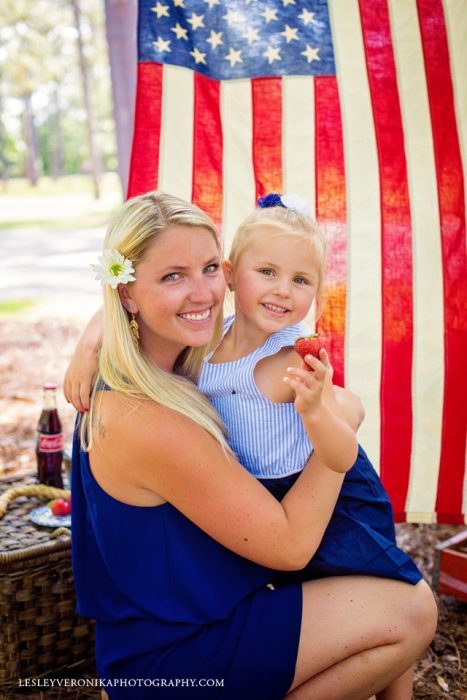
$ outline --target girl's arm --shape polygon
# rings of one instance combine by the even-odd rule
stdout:
[[[64,382],[64,394],[67,401],[73,404],[77,411],[84,412],[89,411],[89,397],[91,393],[94,378],[98,368],[98,353],[102,340],[103,326],[102,309],[99,309],[88,323],[78,343],[65,375]]]
[[[356,432],[365,418],[365,410],[359,397],[343,387],[333,385],[334,394],[337,402],[342,412],[344,418],[353,431]]]
[[[358,445],[354,432],[348,423],[336,399],[332,384],[331,376],[325,364],[313,356],[307,356],[306,361],[314,371],[311,372],[304,368],[289,367],[284,381],[292,388],[295,394],[295,407],[300,416],[319,459],[330,469],[337,472],[345,472],[353,465],[357,456]],[[327,358],[322,350],[322,360]]]
[[[157,494],[158,502],[167,500],[195,524],[220,543],[240,555],[267,567],[286,570],[297,570],[303,568],[317,549],[330,518],[344,477],[328,469],[313,454],[296,483],[282,501],[278,501],[204,430],[188,418],[162,406],[145,401],[123,397],[115,392],[103,392],[99,402],[99,417],[105,429],[96,434],[90,456],[93,473],[99,484],[113,496],[131,504],[140,505],[149,493]],[[135,502],[134,493],[141,493]]]

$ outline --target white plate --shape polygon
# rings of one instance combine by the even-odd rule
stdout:
[[[34,509],[29,513],[29,517],[32,522],[38,525],[50,527],[71,527],[71,515],[58,516],[54,515],[48,505],[44,505]]]

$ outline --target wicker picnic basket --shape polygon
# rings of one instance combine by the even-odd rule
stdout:
[[[62,528],[55,530],[34,525],[29,519],[30,510],[58,495],[49,487],[39,486],[31,474],[19,480],[0,479],[0,689],[16,688],[20,679],[33,678],[74,666],[87,665],[94,656],[94,631],[92,622],[79,616],[75,610],[75,596],[72,576],[70,532]]]

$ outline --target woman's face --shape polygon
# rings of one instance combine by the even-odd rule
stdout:
[[[159,366],[170,371],[179,353],[186,347],[198,347],[209,343],[212,339],[215,322],[222,305],[225,291],[225,283],[220,264],[220,257],[214,236],[204,227],[172,226],[158,236],[136,268],[136,281],[130,285],[120,287],[120,293],[123,304],[130,312],[135,314],[139,325],[140,341],[145,350]]]

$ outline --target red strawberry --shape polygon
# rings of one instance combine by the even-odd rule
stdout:
[[[71,511],[71,504],[68,500],[62,499],[56,499],[48,503],[54,516],[60,516],[69,515]]]
[[[295,351],[304,359],[306,355],[311,355],[319,359],[319,354],[320,350],[323,346],[319,338],[320,334],[316,333],[305,337],[301,337],[296,340],[294,346]],[[305,363],[308,370],[313,371],[311,367],[306,363]]]

